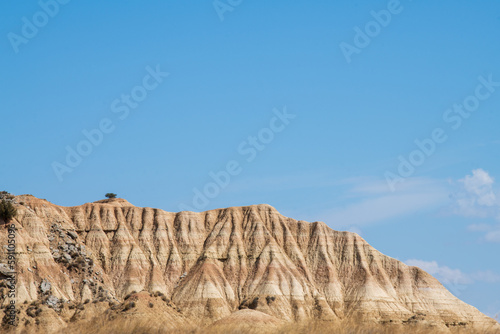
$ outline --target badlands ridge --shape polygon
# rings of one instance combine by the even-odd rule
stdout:
[[[19,310],[18,327],[33,332],[40,330],[56,331],[74,322],[122,317],[150,318],[164,327],[196,323],[200,326],[257,318],[269,324],[313,320],[334,322],[349,319],[361,322],[408,325],[422,324],[439,330],[448,331],[458,328],[484,329],[493,332],[500,327],[498,323],[455,297],[428,273],[381,254],[356,233],[335,231],[322,222],[309,223],[285,217],[269,205],[260,205],[213,210],[201,213],[186,212],[172,213],[157,209],[136,207],[122,199],[109,199],[74,207],[61,207],[28,194],[11,198],[17,209],[17,215],[10,223],[16,226],[16,306]],[[7,268],[7,249],[3,246],[0,253],[0,301],[4,312],[9,301],[7,279],[13,275]],[[7,245],[7,223],[0,220],[0,244]]]

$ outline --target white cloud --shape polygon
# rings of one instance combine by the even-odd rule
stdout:
[[[500,282],[500,275],[489,270],[485,271],[479,271],[469,274],[463,272],[459,269],[453,269],[446,266],[439,265],[436,261],[429,261],[414,259],[410,259],[404,262],[408,265],[419,267],[435,277],[441,282],[446,285],[471,284],[475,282],[496,283]]]
[[[354,185],[350,191],[357,195],[369,195],[394,194],[394,193],[385,180],[376,180],[365,178],[363,179],[360,178],[352,180]],[[436,186],[445,186],[446,182],[434,179],[421,177],[415,177],[404,180],[406,181],[399,185],[396,193],[403,193],[419,191],[423,191],[436,188]]]
[[[447,207],[454,214],[466,217],[477,217],[487,219],[494,219],[500,222],[500,194],[495,187],[495,179],[484,169],[478,168],[458,181],[433,179],[429,178],[410,178],[398,187],[398,192],[392,193],[385,181],[366,178],[358,178],[349,180],[346,184],[351,184],[351,188],[346,191],[345,198],[356,198],[355,202],[329,211],[323,215],[329,223],[336,227],[362,226],[395,218],[402,217],[421,211]],[[500,242],[500,225],[495,222],[494,224],[473,224],[468,227],[469,231],[485,232],[484,240],[490,242]],[[459,189],[453,190],[454,185]]]
[[[357,234],[361,236],[362,234],[362,232],[360,228],[356,226],[351,226],[348,230],[348,232],[352,232]]]
[[[467,229],[470,231],[477,232],[485,232],[490,231],[492,230],[492,226],[488,224],[481,223],[479,224],[472,224],[468,226],[467,225]]]
[[[472,171],[473,175],[468,175],[463,179],[460,180],[464,185],[466,191],[471,194],[475,195],[475,198],[472,199],[476,201],[478,205],[487,206],[493,206],[498,203],[495,195],[492,188],[494,181],[492,177],[488,173],[482,169],[477,169]]]
[[[263,177],[257,177],[235,178],[230,184],[227,189],[228,192],[242,192],[263,191],[261,190],[272,191],[296,190],[312,188],[317,189],[327,187],[334,187],[349,183],[351,179],[345,180],[341,180],[335,179],[331,172],[316,171],[314,172],[301,172],[299,173],[274,175]]]
[[[485,219],[495,219],[497,223],[491,224],[473,224],[468,226],[469,231],[486,232],[483,239],[488,242],[495,242],[500,243],[500,224],[498,224],[500,220],[500,197],[495,188],[495,182],[494,178],[490,176],[488,172],[482,169],[474,169],[471,175],[467,175],[462,179],[459,180],[460,189],[456,191],[453,197],[454,201],[452,211],[455,214],[467,217],[477,217]]]
[[[442,283],[446,285],[469,284],[473,283],[473,280],[469,276],[458,269],[452,269],[446,266],[441,266],[435,261],[427,261],[415,259],[411,259],[404,262],[408,265],[419,267],[435,277]]]
[[[421,178],[414,178],[408,181],[396,192],[392,192],[384,181],[361,179],[357,180],[348,191],[347,197],[352,198],[357,198],[355,202],[326,212],[323,215],[328,223],[335,228],[343,228],[353,226],[359,227],[379,222],[386,221],[393,218],[402,217],[421,211],[440,207],[449,202],[449,191],[444,182],[436,180]]]
[[[454,195],[455,203],[454,213],[460,215],[468,217],[476,217],[487,218],[491,217],[496,218],[500,217],[500,202],[494,190],[494,180],[487,172],[482,169],[477,169],[472,171],[472,175],[466,175],[465,178],[459,180],[460,188]]]
[[[500,230],[495,230],[497,231],[491,231],[485,234],[485,240],[491,242],[500,243]]]
[[[496,274],[489,270],[485,271],[479,271],[470,275],[476,281],[478,281],[490,283],[496,283],[500,282],[500,275]]]
[[[367,199],[345,207],[333,210],[325,215],[328,219],[328,222],[336,226],[343,226],[352,225],[361,226],[408,215],[427,208],[434,206],[438,203],[447,198],[446,196],[438,193],[416,193],[414,194],[406,194],[398,196],[385,196]]]
[[[479,168],[459,180],[450,180],[415,177],[406,179],[404,183],[400,184],[396,192],[392,192],[385,180],[359,176],[345,179],[336,179],[329,171],[307,172],[262,178],[236,180],[228,187],[227,192],[244,192],[249,193],[258,189],[265,189],[271,191],[300,191],[312,188],[321,190],[325,196],[321,204],[311,206],[315,208],[303,219],[324,221],[335,229],[354,230],[358,232],[365,226],[395,219],[402,219],[419,212],[443,211],[461,216],[488,219],[497,219],[500,223],[500,192],[496,192],[494,178],[486,171]],[[496,222],[487,224],[481,221],[468,226],[469,231],[483,233],[482,241],[491,242],[500,242],[500,225]],[[295,214],[295,216],[304,215],[303,211]]]

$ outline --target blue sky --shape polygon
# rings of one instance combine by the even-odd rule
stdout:
[[[174,211],[189,208],[199,211],[221,207],[268,203],[287,216],[311,221],[322,220],[335,229],[356,231],[382,253],[422,267],[445,283],[455,295],[494,317],[500,310],[500,193],[499,137],[500,77],[499,60],[500,4],[496,1],[343,1],[291,2],[209,1],[189,3],[177,1],[117,2],[77,1],[30,1],[0,3],[2,122],[0,186],[15,194],[29,193],[61,205],[72,206],[101,199],[106,192],[114,192],[134,204]]]

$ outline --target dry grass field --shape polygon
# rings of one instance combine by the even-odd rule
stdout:
[[[275,327],[271,326],[267,328],[258,325],[254,326],[245,324],[233,324],[220,326],[216,326],[169,329],[158,327],[158,324],[148,323],[137,321],[120,321],[80,324],[66,328],[56,334],[71,334],[75,333],[88,334],[266,334],[270,333],[285,334],[308,334],[312,333],[323,334],[331,333],[338,334],[405,334],[410,333],[421,334],[444,333],[500,333],[499,331],[479,330],[469,330],[458,328],[447,330],[420,326],[418,327],[407,325],[403,326],[373,325],[362,325],[354,323],[342,323],[336,324],[320,322],[314,322],[298,324],[287,324]]]

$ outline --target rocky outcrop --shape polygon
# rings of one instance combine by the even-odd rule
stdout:
[[[96,310],[85,317],[97,316],[107,310],[126,307],[128,299],[140,292],[162,301],[162,311],[170,319],[197,321],[208,324],[226,317],[242,315],[237,310],[254,310],[280,321],[298,321],[314,319],[329,321],[352,318],[371,322],[409,324],[421,322],[443,329],[457,327],[500,327],[496,322],[455,297],[430,275],[417,267],[412,267],[380,253],[355,233],[334,231],[322,222],[309,223],[285,217],[268,204],[215,210],[200,213],[188,212],[172,213],[150,208],[138,208],[122,199],[110,199],[75,207],[63,207],[26,195],[15,197],[18,213],[12,223],[16,225],[17,265],[17,304],[34,306],[47,309],[61,327],[71,319],[84,318],[81,306]],[[34,326],[32,317],[22,310],[20,320]],[[7,231],[1,227],[0,244],[6,245]],[[0,263],[6,263],[7,252],[1,249]],[[7,299],[4,294],[2,303],[5,307]]]

